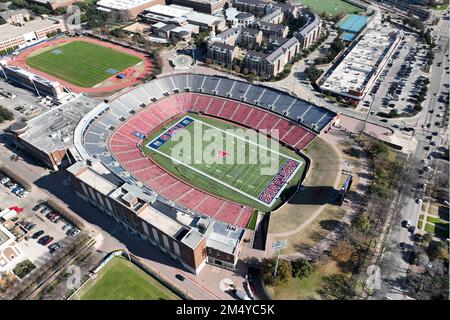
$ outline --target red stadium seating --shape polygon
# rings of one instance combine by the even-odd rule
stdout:
[[[273,136],[278,129],[280,141],[294,148],[301,149],[307,145],[315,138],[315,134],[281,117],[258,108],[243,103],[191,92],[187,92],[166,97],[150,105],[137,114],[131,117],[112,134],[109,140],[109,149],[115,158],[135,177],[157,192],[180,205],[200,213],[237,226],[245,228],[252,215],[253,209],[217,197],[195,188],[171,175],[161,168],[150,159],[142,155],[136,144],[141,140],[131,132],[135,130],[145,134],[154,131],[171,118],[181,113],[189,111],[202,111],[209,115],[216,116],[253,128],[267,130]]]

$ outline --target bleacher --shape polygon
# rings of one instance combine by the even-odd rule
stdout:
[[[145,135],[151,133],[173,117],[188,111],[199,112],[218,117],[255,129],[268,130],[273,137],[278,129],[280,142],[300,151],[313,140],[315,136],[328,126],[337,114],[291,96],[281,91],[230,79],[213,76],[189,74],[178,74],[153,80],[138,87],[109,102],[108,107],[92,118],[83,133],[82,142],[87,153],[99,159],[113,172],[128,182],[140,181],[149,189],[155,191],[161,196],[190,212],[206,215],[244,228],[251,216],[252,209],[211,195],[193,187],[167,173],[150,159],[144,156],[139,149],[140,138],[135,135],[136,131]]]

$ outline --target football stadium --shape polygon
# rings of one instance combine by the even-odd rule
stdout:
[[[45,41],[23,51],[9,61],[8,65],[18,66],[50,80],[59,82],[65,87],[75,92],[83,92],[90,93],[116,91],[135,84],[144,79],[152,70],[152,64],[149,58],[144,54],[128,48],[102,41],[85,37],[60,37]]]
[[[319,134],[331,126],[336,117],[335,113],[297,98],[278,90],[221,77],[192,74],[178,74],[162,77],[137,87],[113,100],[101,104],[85,116],[75,132],[75,143],[79,142],[77,148],[84,158],[92,157],[100,160],[107,168],[127,182],[140,185],[166,203],[192,215],[204,216],[245,228],[255,208],[268,213],[283,204],[297,189],[307,171],[308,164],[307,156],[300,152]],[[203,154],[207,148],[213,161],[188,161],[187,155],[175,156],[173,150],[178,144],[173,137],[194,131],[197,123],[215,132],[219,142],[231,141],[232,148],[223,148],[223,143],[218,147],[198,146],[198,141],[188,143],[188,153]],[[267,161],[275,163],[271,174],[261,174],[262,163],[245,161],[226,161],[237,153],[237,146],[243,146],[240,156],[247,157],[252,143],[247,137],[236,134],[236,129],[248,129],[266,138],[258,140],[255,147],[280,144],[276,151],[266,147]]]

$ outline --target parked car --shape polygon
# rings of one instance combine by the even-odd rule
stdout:
[[[36,224],[31,222],[28,223],[23,227],[29,231],[35,228],[36,226]]]
[[[55,252],[61,248],[61,245],[60,244],[56,242],[57,243],[54,243],[50,245],[48,246],[50,247],[48,247],[51,254],[55,253]]]
[[[38,240],[38,243],[44,246],[48,245],[51,241],[53,241],[54,238],[48,235],[46,235],[42,237]]]
[[[8,177],[4,177],[1,181],[1,183],[5,185],[6,183],[10,182],[10,178]]]
[[[43,232],[45,231],[41,230],[36,232],[32,235],[33,240],[34,239],[37,239],[38,238],[45,233]]]
[[[176,274],[175,276],[178,280],[183,281],[185,280],[185,277],[184,276],[180,274]]]
[[[79,229],[74,227],[75,228],[69,229],[69,230],[66,234],[70,236],[74,237],[80,233],[80,230]]]
[[[73,227],[70,223],[66,223],[68,224],[65,224],[62,228],[63,231],[67,229],[69,230],[73,228]]]
[[[32,209],[34,211],[36,211],[40,209],[42,205],[40,204],[35,205]]]

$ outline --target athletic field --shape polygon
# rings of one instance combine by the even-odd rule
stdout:
[[[308,7],[317,14],[321,14],[324,12],[329,15],[338,15],[342,13],[346,14],[351,13],[356,13],[364,11],[364,9],[358,7],[344,1],[340,0],[300,0],[298,1]]]
[[[229,123],[207,117],[188,114],[173,121],[144,141],[142,148],[149,156],[167,170],[188,183],[205,191],[226,199],[267,211],[279,204],[282,192],[288,187],[298,184],[305,166],[305,162],[299,155],[283,147],[277,142],[273,142],[265,136],[256,134],[255,130],[246,130]]]
[[[148,274],[129,261],[122,257],[114,257],[101,269],[96,278],[87,283],[78,293],[73,296],[73,299],[92,300],[176,300],[180,298]]]
[[[126,53],[121,52],[101,45],[85,41],[73,41],[59,46],[55,46],[45,51],[29,57],[25,61],[28,66],[80,87],[90,88],[100,83],[114,75],[142,61],[139,57]]]

